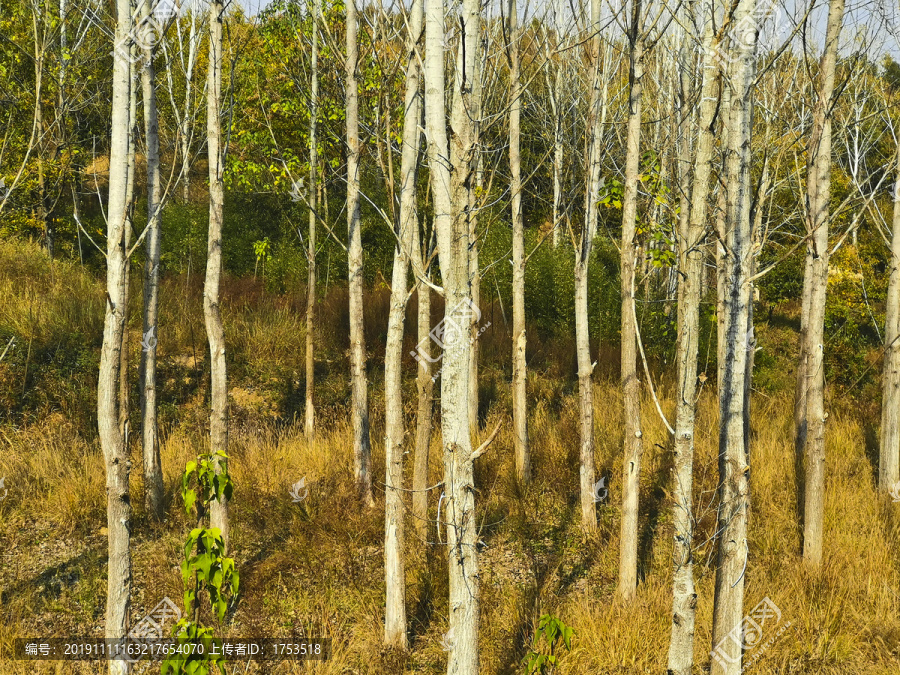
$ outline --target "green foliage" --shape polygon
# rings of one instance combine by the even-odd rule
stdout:
[[[205,590],[209,595],[211,605],[219,621],[223,620],[229,605],[229,598],[233,599],[237,593],[239,585],[239,576],[235,568],[233,559],[225,557],[225,546],[221,531],[217,528],[198,528],[191,531],[184,545],[184,559],[181,564],[182,578],[186,588],[184,595],[185,607],[195,606],[200,591]],[[190,586],[192,577],[195,583],[192,589]]]
[[[215,637],[211,629],[207,628],[183,618],[175,626],[176,637],[178,644],[173,655],[164,660],[161,667],[161,675],[210,675],[213,663],[221,672],[225,673],[225,660],[222,654],[221,641]]]
[[[900,64],[893,60],[890,55],[885,55],[883,63],[883,78],[888,84],[891,91],[897,91],[900,87]]]
[[[209,504],[213,501],[224,499],[230,501],[233,491],[233,484],[227,469],[227,455],[221,451],[217,451],[214,455],[210,453],[198,455],[198,461],[188,461],[182,480],[182,495],[187,513],[190,514],[193,508],[197,507],[198,517],[202,518]],[[190,487],[193,478],[197,483],[196,489]],[[219,472],[216,471],[216,461],[218,457]]]
[[[764,270],[769,269],[772,264],[777,262],[774,267],[758,280],[757,284],[761,293],[761,298],[768,303],[776,303],[793,300],[799,300],[802,296],[804,255],[805,249],[801,249],[797,255],[790,256],[783,260],[778,259],[784,255],[784,251],[782,247],[769,246],[764,248],[760,255],[757,269]]]
[[[525,248],[527,253],[533,252],[526,267],[525,305],[527,322],[533,322],[545,338],[572,336],[575,330],[574,290],[574,251],[564,240],[557,249],[553,249],[548,238],[538,247],[542,234],[533,228],[525,231]],[[592,340],[618,340],[620,316],[618,253],[613,242],[604,236],[595,240],[588,269],[588,294],[589,332]],[[489,269],[482,281],[482,302],[497,300],[508,310],[512,301],[512,267],[502,259],[508,258],[511,247],[511,229],[502,227],[493,227],[486,232],[481,242],[480,257],[482,266]]]
[[[202,527],[203,517],[212,501],[232,498],[233,484],[227,468],[227,454],[219,452],[199,455],[197,461],[188,461],[182,479],[182,497],[188,514],[195,510],[201,524],[190,532],[183,546],[184,559],[181,564],[181,573],[184,586],[184,606],[192,618],[182,618],[173,629],[179,645],[175,652],[164,660],[161,671],[163,675],[208,675],[214,666],[224,673],[225,662],[221,649],[212,650],[216,639],[212,629],[203,625],[199,619],[201,594],[205,593],[218,623],[222,622],[229,607],[235,602],[239,589],[239,576],[233,559],[227,557],[221,529]],[[220,462],[216,472],[216,460]]]
[[[551,613],[540,616],[538,628],[533,641],[532,648],[523,660],[526,675],[548,675],[554,671],[559,662],[563,647],[567,653],[571,648],[571,642],[574,635],[574,629],[568,626]]]
[[[271,259],[271,247],[269,237],[266,237],[262,240],[258,240],[253,243],[253,248],[257,263],[261,262],[265,263]]]

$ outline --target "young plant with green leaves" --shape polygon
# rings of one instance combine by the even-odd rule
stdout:
[[[551,614],[545,614],[540,617],[539,624],[533,640],[532,648],[523,660],[526,675],[549,675],[554,672],[562,656],[563,647],[566,653],[571,650],[571,642],[574,635],[574,629],[568,626],[557,617]]]
[[[204,528],[204,520],[211,502],[224,499],[231,500],[233,485],[227,466],[227,454],[220,452],[201,454],[196,461],[188,461],[182,481],[182,496],[188,516],[194,510],[197,516],[197,526],[190,533],[184,545],[184,559],[180,565],[184,587],[184,607],[191,610],[174,626],[174,633],[178,643],[175,653],[167,657],[162,664],[161,675],[207,675],[213,672],[213,666],[224,672],[224,659],[221,649],[212,650],[217,640],[212,627],[204,626],[200,621],[201,596],[205,593],[218,622],[222,622],[228,609],[235,601],[239,587],[239,576],[233,559],[225,556],[226,548],[222,533],[218,528]],[[219,473],[215,472],[218,459]]]

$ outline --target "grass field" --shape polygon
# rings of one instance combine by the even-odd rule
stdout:
[[[302,629],[333,638],[333,657],[326,662],[271,665],[229,662],[227,673],[443,673],[442,635],[447,629],[446,551],[432,522],[423,542],[407,520],[407,603],[412,648],[406,655],[383,650],[383,409],[377,341],[373,339],[372,399],[376,507],[358,507],[352,482],[349,430],[341,403],[348,386],[341,343],[326,336],[341,332],[340,292],[326,298],[322,315],[320,439],[310,447],[289,411],[302,391],[302,301],[267,296],[248,281],[231,283],[225,308],[231,358],[231,467],[236,485],[232,511],[232,550],[241,574],[241,599],[219,630],[223,637],[277,637]],[[482,437],[500,421],[502,433],[476,465],[477,504],[485,547],[481,552],[481,672],[487,675],[520,673],[539,616],[552,612],[576,630],[572,651],[562,659],[558,674],[664,673],[671,613],[671,443],[645,390],[638,595],[627,607],[614,599],[618,560],[621,457],[621,405],[614,379],[602,372],[595,385],[597,465],[611,489],[598,508],[598,532],[587,538],[579,531],[576,403],[572,384],[558,367],[535,368],[529,375],[530,426],[535,482],[524,491],[515,484],[505,372],[490,359],[503,348],[502,335],[484,347]],[[8,655],[16,636],[102,636],[106,587],[105,486],[102,457],[91,427],[91,398],[102,318],[102,287],[74,264],[46,262],[31,244],[0,243],[0,340],[18,339],[0,368],[0,401],[6,417],[0,429],[0,474],[8,491],[0,504],[0,653]],[[767,597],[781,609],[781,624],[764,631],[763,644],[790,623],[771,645],[746,652],[747,672],[851,675],[900,672],[900,504],[876,493],[872,405],[838,397],[829,402],[824,564],[817,574],[804,569],[799,553],[789,391],[768,388],[753,397],[751,501],[745,610]],[[139,441],[132,438],[133,565],[132,623],[167,596],[181,605],[180,548],[190,528],[178,492],[183,466],[206,446],[205,341],[195,278],[166,280],[160,335],[164,473],[168,503],[165,523],[153,527],[143,510]],[[695,651],[697,673],[708,671],[713,603],[717,411],[712,380],[700,391],[695,472],[697,615]],[[101,663],[18,662],[2,657],[0,673],[101,673]],[[758,331],[763,351],[792,342],[788,327]],[[656,385],[664,413],[673,418],[672,393],[663,374]],[[439,437],[433,438],[430,484],[440,481]],[[301,503],[293,502],[288,490],[303,476],[311,492]],[[374,323],[384,310],[382,292],[374,291],[367,309]],[[140,321],[132,321],[132,369],[136,371]],[[411,380],[405,386],[409,424],[414,422]],[[436,517],[438,494],[432,494],[430,518]]]

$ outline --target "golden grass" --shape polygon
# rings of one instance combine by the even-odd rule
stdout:
[[[580,533],[575,495],[577,439],[573,400],[556,417],[545,400],[535,405],[531,426],[536,483],[522,491],[510,479],[513,467],[510,432],[506,427],[477,467],[483,538],[488,547],[482,555],[482,673],[517,673],[540,613],[554,612],[577,630],[573,651],[563,659],[559,673],[659,673],[665,669],[671,604],[669,463],[664,428],[648,397],[644,404],[645,452],[642,473],[642,579],[636,600],[628,606],[614,599],[618,560],[619,440],[618,389],[602,383],[596,387],[598,469],[611,476],[609,501],[599,506],[599,532],[590,538]],[[310,447],[298,429],[261,425],[232,434],[231,467],[237,487],[233,506],[234,548],[242,574],[243,598],[223,635],[235,636],[285,634],[302,626],[334,636],[334,658],[304,671],[302,664],[286,664],[274,672],[321,673],[442,672],[444,658],[438,642],[446,627],[446,561],[443,547],[418,541],[408,527],[408,606],[412,648],[407,656],[384,651],[380,643],[383,604],[381,508],[361,510],[353,500],[349,428],[338,425]],[[769,596],[792,625],[748,670],[758,673],[896,673],[900,632],[897,552],[900,506],[876,494],[861,425],[849,412],[834,411],[829,422],[825,560],[820,572],[807,571],[798,553],[788,398],[756,398],[752,466],[752,504],[745,608]],[[41,559],[39,541],[69,541],[104,525],[102,462],[97,451],[62,423],[3,434],[6,450],[0,457],[0,475],[6,475],[10,496],[0,504],[0,526],[5,542],[33,565],[5,588],[0,644],[54,625],[52,615],[70,632],[96,633],[102,622],[102,596],[86,614],[76,604],[81,583],[102,589],[102,570],[79,570],[79,580],[61,583],[54,594],[36,587],[42,570],[68,560],[63,551]],[[163,529],[151,529],[142,515],[139,454],[134,450],[133,501],[136,507],[134,616],[164,595],[179,598],[178,545],[188,525],[176,497],[181,467],[204,447],[204,434],[181,428],[166,437],[163,449],[166,488],[172,501]],[[697,533],[698,540],[707,537],[716,516],[709,491],[715,489],[715,398],[708,388],[699,401],[695,499],[706,504]],[[696,569],[698,601],[695,654],[698,671],[709,664],[715,548],[699,546]],[[310,496],[299,505],[290,501],[289,487],[305,476]],[[68,664],[64,672],[100,672],[88,664]],[[88,542],[102,556],[104,538],[95,536]],[[440,480],[439,461],[432,461],[430,479]],[[384,456],[376,449],[376,488]],[[33,672],[57,672],[49,662]],[[498,409],[484,427],[505,415]],[[671,401],[665,397],[663,409],[671,417]],[[2,672],[26,672],[17,665]],[[440,456],[436,438],[432,458]]]
[[[439,641],[447,628],[447,560],[433,523],[423,541],[407,526],[407,604],[411,649],[404,655],[382,649],[383,611],[383,397],[375,377],[370,391],[376,509],[360,509],[354,495],[350,433],[343,409],[332,405],[318,417],[319,438],[309,446],[299,428],[277,419],[270,402],[286,378],[294,381],[303,357],[303,310],[283,298],[268,298],[248,282],[235,282],[225,298],[233,372],[232,407],[231,468],[236,484],[232,542],[242,582],[241,601],[220,632],[231,637],[286,635],[301,628],[334,637],[332,660],[314,664],[283,664],[265,671],[257,664],[230,663],[228,673],[442,673],[446,658]],[[598,506],[598,532],[587,538],[579,528],[577,404],[572,383],[553,370],[529,372],[530,424],[535,482],[525,489],[515,484],[507,375],[492,361],[482,371],[482,395],[490,404],[480,437],[502,420],[502,433],[476,466],[478,516],[486,549],[481,553],[481,672],[488,675],[518,674],[539,616],[552,611],[577,630],[572,652],[563,658],[559,675],[664,673],[671,611],[671,442],[647,391],[643,404],[644,450],[641,481],[640,583],[636,600],[627,606],[614,599],[618,568],[622,424],[619,388],[606,381],[595,385],[596,466],[608,478],[609,498]],[[771,597],[791,627],[766,650],[748,650],[747,673],[869,675],[900,672],[900,506],[875,491],[870,407],[834,400],[829,405],[824,563],[819,571],[807,570],[799,556],[789,393],[754,395],[750,524],[745,609]],[[43,412],[36,423],[0,426],[0,474],[8,491],[0,506],[0,673],[102,673],[102,664],[46,662],[37,666],[3,659],[15,636],[102,634],[105,599],[105,482],[98,442],[62,407]],[[165,523],[151,526],[143,510],[139,439],[132,437],[133,561],[133,622],[166,595],[180,601],[179,549],[189,525],[178,495],[182,467],[209,443],[203,375],[205,348],[198,279],[168,279],[163,288],[166,331],[160,335],[164,391],[189,379],[180,396],[167,402],[161,449],[168,506]],[[0,240],[0,327],[47,349],[64,349],[75,327],[92,350],[102,322],[102,294],[95,279],[69,263],[48,264],[35,247]],[[694,482],[697,612],[695,659],[698,674],[709,669],[714,578],[718,416],[714,388],[708,384],[699,397]],[[320,391],[334,401],[346,398],[347,380],[340,350],[340,295],[322,307],[322,347]],[[671,383],[656,383],[665,415],[675,417]],[[441,480],[439,437],[433,438],[429,485]],[[311,492],[301,504],[292,503],[288,489],[303,476]],[[48,372],[39,384],[66,388],[63,367]],[[406,381],[407,422],[413,429],[413,382]],[[139,319],[133,314],[130,347],[136,364]],[[17,370],[0,370],[12,384],[5,389],[18,396]],[[439,492],[430,494],[431,519],[435,517]]]

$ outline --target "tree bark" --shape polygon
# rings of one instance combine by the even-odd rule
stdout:
[[[627,601],[633,598],[637,583],[637,562],[639,487],[642,446],[640,387],[637,368],[637,332],[635,322],[635,266],[640,251],[636,241],[637,193],[640,166],[640,136],[643,65],[643,40],[639,33],[640,3],[636,2],[635,6],[631,41],[629,107],[626,140],[626,161],[622,217],[621,273],[621,375],[624,409],[623,505],[621,523],[618,595]]]
[[[222,269],[222,232],[224,205],[223,150],[221,144],[220,111],[222,67],[222,25],[224,18],[224,5],[222,0],[211,0],[209,14],[209,52],[207,94],[207,143],[209,163],[209,218],[207,262],[204,289],[204,315],[210,352],[211,388],[210,449],[214,455],[219,451],[228,453],[228,402],[225,335],[221,316],[219,295]],[[229,539],[228,500],[214,500],[210,505],[210,526],[220,529],[227,549]],[[219,473],[225,460],[214,456],[215,471]]]
[[[314,346],[316,303],[316,265],[315,261],[316,245],[316,217],[318,164],[317,149],[318,79],[318,23],[320,11],[319,0],[314,0],[312,7],[310,113],[309,146],[309,222],[307,259],[308,267],[305,366],[306,387],[305,396],[305,423],[304,430],[307,443],[312,443],[315,436],[314,386],[315,373]]]
[[[130,457],[130,401],[128,327],[130,297],[131,261],[127,253],[131,248],[132,234],[134,230],[134,219],[136,163],[135,153],[137,130],[137,69],[135,64],[138,58],[138,46],[133,42],[130,46],[130,79],[128,157],[126,188],[126,214],[123,235],[124,240],[123,245],[126,252],[125,265],[125,293],[124,297],[122,346],[120,352],[118,422],[126,449]]]
[[[33,116],[33,123],[37,132],[36,153],[38,197],[37,206],[37,219],[43,227],[45,249],[49,258],[53,259],[54,251],[54,236],[52,216],[48,207],[48,194],[45,167],[45,154],[47,150],[47,144],[45,140],[45,127],[43,111],[43,97],[42,90],[45,56],[47,49],[47,35],[49,27],[49,17],[40,17],[41,3],[35,2],[32,6],[32,19],[34,42],[33,60],[35,83],[35,106]],[[43,35],[41,31],[42,24],[44,28]]]
[[[891,249],[891,264],[886,307],[885,338],[885,351],[882,382],[883,394],[881,420],[879,466],[879,488],[885,491],[890,489],[900,481],[900,197],[900,169],[898,168],[894,191]],[[900,142],[897,146],[897,160],[900,167]]]
[[[105,635],[109,639],[123,638],[127,631],[132,576],[130,552],[131,508],[129,493],[130,462],[118,421],[118,390],[122,336],[124,331],[125,279],[125,261],[124,234],[127,204],[128,141],[129,131],[130,67],[126,55],[117,49],[113,61],[109,197],[107,213],[107,259],[106,304],[98,383],[98,430],[105,461],[107,501],[108,559],[108,576]],[[116,0],[117,21],[114,40],[116,45],[128,44],[132,25],[130,0]],[[110,675],[124,675],[128,670],[123,661],[111,660],[109,666]]]
[[[479,252],[477,232],[478,216],[478,207],[475,187],[483,190],[483,174],[481,156],[477,149],[480,141],[480,123],[482,100],[482,56],[479,49],[479,55],[475,57],[473,73],[471,75],[471,94],[467,109],[473,123],[472,128],[473,137],[471,143],[475,155],[469,159],[470,171],[474,172],[474,183],[467,187],[468,205],[469,241],[469,273],[471,298],[476,308],[480,305],[480,277]],[[469,327],[469,335],[471,342],[471,350],[469,376],[469,419],[472,435],[477,434],[479,426],[479,387],[478,383],[479,347],[479,318],[473,313]],[[475,39],[478,46],[480,40],[480,33]]]
[[[358,64],[357,21],[355,0],[347,0],[346,5],[346,76],[345,91],[347,142],[348,289],[349,305],[351,388],[351,422],[353,433],[354,472],[360,499],[367,506],[373,506],[371,470],[371,449],[367,393],[366,358],[363,307],[363,256],[361,230],[359,185],[359,160],[360,156],[357,70]]]
[[[561,99],[563,86],[563,59],[557,59],[555,65],[555,75],[553,87],[549,92],[554,121],[553,192],[552,219],[553,232],[552,237],[552,245],[554,249],[558,248],[560,237],[560,211],[562,195],[562,175],[564,160],[563,125]],[[557,0],[554,4],[554,24],[557,42],[561,43],[563,28],[563,0]],[[547,63],[553,62],[548,58]]]
[[[479,670],[478,646],[479,580],[477,572],[477,523],[475,519],[475,495],[469,413],[469,376],[471,349],[466,330],[471,313],[477,311],[471,302],[469,275],[470,191],[473,187],[475,134],[471,97],[477,54],[480,14],[480,0],[463,0],[459,21],[463,29],[458,51],[451,122],[453,146],[448,146],[444,96],[444,17],[442,0],[427,0],[425,82],[426,131],[438,248],[445,298],[445,344],[441,376],[441,414],[444,472],[444,521],[447,532],[449,584],[449,630],[453,643],[448,658],[447,675],[475,675]]]
[[[416,194],[416,181],[420,134],[421,98],[419,92],[420,74],[416,50],[423,23],[423,0],[416,0],[411,8],[408,38],[401,171],[400,209],[391,283],[391,293],[385,356],[385,451],[386,473],[385,512],[385,569],[386,599],[384,644],[407,649],[405,598],[404,507],[402,496],[404,429],[401,376],[404,324],[407,296],[407,277],[410,255],[414,247],[418,228]]]
[[[733,57],[726,80],[731,91],[726,144],[726,237],[723,259],[725,280],[723,313],[718,319],[724,322],[725,358],[721,368],[723,377],[719,387],[720,426],[719,431],[719,502],[717,518],[718,543],[714,601],[712,642],[713,648],[712,675],[736,675],[741,672],[742,644],[740,631],[743,609],[744,574],[749,552],[747,540],[747,513],[749,506],[749,468],[744,429],[746,353],[750,336],[749,314],[752,258],[752,235],[750,207],[751,189],[750,179],[753,81],[755,76],[755,57],[757,33],[752,18],[757,11],[756,0],[740,0],[733,18],[738,35],[734,36]]]
[[[164,513],[164,490],[158,436],[156,386],[156,361],[158,338],[159,269],[161,245],[161,193],[159,151],[159,127],[155,88],[154,48],[147,45],[143,52],[142,84],[146,141],[147,181],[147,212],[146,257],[144,275],[142,336],[143,334],[140,368],[143,464],[145,507],[150,517],[158,522],[162,520]],[[150,16],[150,1],[143,3],[141,12],[142,20]]]
[[[521,105],[520,60],[519,52],[520,32],[517,22],[516,0],[508,0],[509,36],[510,87],[509,148],[512,237],[512,280],[513,324],[512,357],[513,372],[512,381],[513,433],[515,452],[516,478],[523,484],[531,483],[531,466],[527,422],[526,383],[527,378],[525,316],[525,259],[524,228],[521,198],[522,187],[520,149],[520,125]]]
[[[813,126],[807,158],[807,208],[808,217],[807,262],[804,288],[809,287],[809,310],[804,338],[805,374],[805,421],[803,555],[805,561],[814,566],[821,564],[823,541],[825,471],[824,350],[824,326],[829,254],[828,247],[830,187],[831,183],[831,126],[837,53],[844,9],[844,0],[830,0],[825,43],[820,65],[817,100],[813,113]]]
[[[190,12],[191,24],[188,40],[189,49],[187,66],[185,72],[185,86],[184,111],[180,127],[180,135],[182,162],[180,178],[182,182],[183,202],[188,204],[190,196],[190,174],[191,160],[190,156],[191,136],[194,121],[193,102],[193,75],[196,58],[197,47],[200,41],[196,39],[196,12]]]
[[[417,306],[417,351],[419,365],[416,378],[417,390],[416,443],[415,451],[413,481],[413,514],[418,538],[425,540],[428,533],[428,502],[427,483],[432,427],[434,382],[431,373],[431,289],[423,280],[417,280],[416,288]],[[427,247],[420,247],[418,225],[414,229],[414,255],[418,256],[418,267],[423,270],[422,260],[428,257]],[[424,255],[419,254],[425,248]]]
[[[591,25],[594,35],[591,42],[592,86],[587,121],[587,182],[585,198],[585,221],[579,249],[576,253],[574,274],[576,346],[580,411],[580,495],[582,528],[589,532],[595,531],[597,524],[593,487],[595,474],[593,426],[593,390],[588,313],[588,267],[597,226],[599,193],[601,184],[600,175],[600,148],[606,109],[606,83],[600,68],[600,53],[602,42],[599,30],[600,14],[600,0],[593,0],[591,4]]]
[[[694,585],[692,548],[694,515],[692,505],[693,462],[696,412],[698,350],[700,327],[701,280],[704,261],[704,242],[707,231],[707,206],[713,151],[716,102],[717,65],[712,48],[713,33],[712,26],[714,16],[700,17],[704,24],[702,70],[700,92],[698,145],[693,165],[694,175],[691,196],[682,206],[689,208],[688,218],[680,221],[679,250],[678,323],[677,388],[674,447],[673,564],[673,603],[671,633],[668,657],[668,672],[672,675],[692,675],[694,638],[697,598]],[[683,43],[680,56],[682,84],[680,102],[682,131],[681,166],[686,173],[690,158],[688,139],[691,114],[686,104],[692,97],[690,77],[692,66]]]

